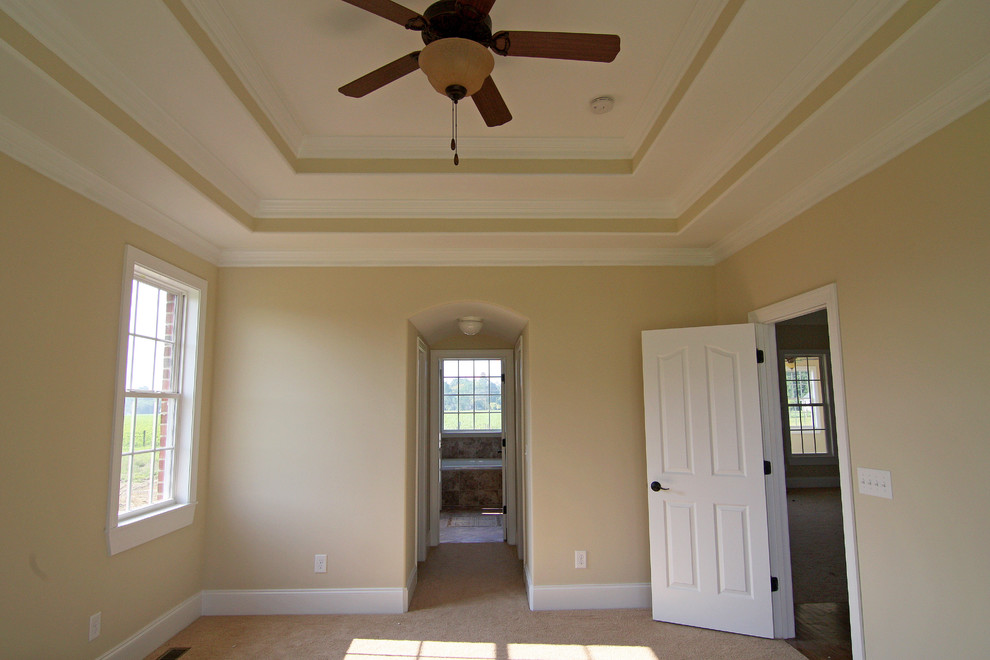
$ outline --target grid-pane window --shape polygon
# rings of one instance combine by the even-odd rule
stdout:
[[[442,363],[443,385],[443,431],[456,431],[501,430],[502,404],[502,363],[500,359],[443,359]]]
[[[827,361],[824,354],[784,354],[783,361],[783,380],[786,409],[785,419],[788,427],[789,449],[790,456],[828,456],[832,454],[831,425],[831,412],[829,406],[827,374]]]
[[[178,331],[181,327],[185,298],[181,293],[150,282],[136,274],[132,282],[125,379],[123,431],[122,435],[118,514],[123,514],[172,500],[176,421],[178,416],[179,375],[177,371],[181,363],[179,336]]]
[[[196,476],[199,390],[202,377],[202,347],[205,341],[204,314],[207,282],[149,254],[128,245],[126,252],[119,332],[118,363],[112,461],[108,494],[107,535],[110,554],[121,552],[192,523],[196,501]]]

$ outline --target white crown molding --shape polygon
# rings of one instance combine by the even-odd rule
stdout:
[[[406,219],[428,218],[435,219],[488,219],[492,218],[519,219],[666,219],[673,218],[671,205],[662,201],[620,200],[457,200],[431,199],[415,200],[357,199],[333,200],[263,200],[253,213],[258,218],[373,218]]]
[[[817,203],[891,160],[911,147],[990,99],[990,56],[984,58],[937,92],[912,108],[865,142],[825,168],[770,206],[755,218],[713,245],[712,252],[717,261],[721,261],[784,224]]]
[[[424,248],[356,248],[317,250],[226,250],[221,255],[218,265],[222,267],[461,267],[496,266],[712,266],[716,261],[708,249],[687,248]]]
[[[199,140],[183,128],[176,120],[132,82],[86,39],[78,31],[48,0],[0,0],[0,7],[24,28],[159,140],[182,157],[190,166],[213,183],[242,208],[251,208],[258,204],[258,195],[209,151]]]
[[[221,5],[214,0],[181,0],[220,52],[228,64],[294,153],[299,157],[305,136],[299,122],[268,73]]]
[[[73,160],[5,117],[0,116],[0,151],[62,185],[78,193],[113,212],[200,257],[216,265],[222,253],[219,248],[171,218],[132,196]]]
[[[539,160],[574,159],[593,160],[627,160],[632,158],[632,152],[621,138],[505,138],[461,135],[458,139],[459,152],[470,157],[473,150],[487,159],[516,159]],[[302,139],[297,155],[302,158],[363,159],[385,158],[391,159],[435,158],[439,154],[448,154],[445,141],[436,137],[331,137],[309,136]]]
[[[683,186],[684,192],[676,202],[677,215],[681,215],[714,185],[828,76],[845,61],[885,22],[904,4],[905,0],[858,0],[760,105],[710,160],[711,166],[701,171]]]

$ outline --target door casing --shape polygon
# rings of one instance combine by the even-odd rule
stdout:
[[[429,392],[429,354],[428,347],[422,339],[417,338],[416,419],[416,517],[416,545],[417,561],[426,561],[429,523],[428,508],[428,438],[429,416],[428,412]]]
[[[475,350],[432,350],[430,356],[430,430],[427,436],[429,470],[428,474],[429,484],[428,494],[429,510],[429,542],[431,546],[439,545],[439,517],[441,505],[440,476],[440,446],[441,424],[440,413],[442,406],[440,364],[442,359],[461,358],[501,359],[503,368],[504,380],[502,391],[502,429],[505,445],[503,456],[503,500],[506,510],[504,521],[507,544],[516,545],[517,504],[516,490],[515,392],[514,351],[510,349],[479,349]]]
[[[852,653],[854,660],[862,660],[865,656],[865,649],[853,496],[855,480],[852,472],[846,407],[837,292],[837,286],[833,283],[750,312],[749,322],[761,324],[772,324],[823,309],[827,314],[834,400],[836,453],[838,457],[850,620]],[[761,389],[761,404],[764,427],[764,450],[766,459],[771,461],[773,473],[777,478],[768,478],[767,487],[768,519],[770,530],[771,571],[779,578],[780,588],[774,595],[774,637],[787,638],[794,636],[793,595],[791,579],[783,448],[779,391],[776,360],[776,340],[771,326],[770,331],[757,332],[757,344],[767,358],[760,371]]]

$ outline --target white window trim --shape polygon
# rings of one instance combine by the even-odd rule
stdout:
[[[201,399],[203,375],[202,355],[205,344],[205,314],[208,282],[132,246],[126,246],[123,277],[117,363],[113,435],[106,529],[109,555],[113,555],[190,525],[193,521],[195,512]],[[184,327],[181,372],[182,388],[175,442],[175,472],[173,486],[173,499],[157,507],[144,509],[118,517],[118,510],[124,411],[124,391],[131,298],[131,289],[136,267],[151,271],[182,285],[187,301]]]

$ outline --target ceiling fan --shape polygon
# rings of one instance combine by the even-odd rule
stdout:
[[[339,88],[340,93],[352,97],[361,97],[406,75],[421,67],[437,91],[448,96],[456,103],[466,96],[471,96],[486,124],[491,127],[503,125],[513,117],[490,75],[495,62],[489,50],[503,56],[533,57],[603,62],[612,62],[620,50],[620,38],[616,35],[577,33],[521,31],[501,31],[493,33],[489,13],[496,0],[441,0],[432,4],[422,15],[390,0],[343,0],[348,3],[415,31],[421,32],[425,47],[400,58]]]

